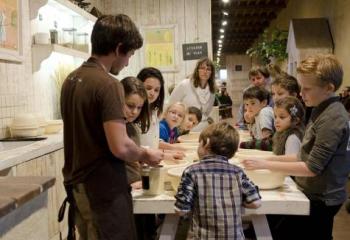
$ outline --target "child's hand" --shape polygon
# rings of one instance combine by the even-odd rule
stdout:
[[[185,157],[185,153],[181,151],[175,151],[177,152],[173,152],[172,157],[173,155],[173,158],[177,160],[181,160]]]
[[[185,153],[180,151],[169,151],[169,150],[165,152],[164,159],[167,160],[171,160],[175,161],[177,160],[181,160],[185,157]]]
[[[246,122],[251,124],[252,122],[253,124],[255,119],[253,118],[255,117],[252,113],[246,112],[244,114],[244,118]]]
[[[266,160],[260,158],[256,158],[250,157],[251,158],[242,160],[242,163],[245,169],[249,170],[262,169],[266,169]]]

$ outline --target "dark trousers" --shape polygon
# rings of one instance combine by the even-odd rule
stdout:
[[[303,240],[303,239],[308,240],[314,239],[321,240],[329,240],[333,239],[332,235],[333,227],[333,223],[334,217],[340,209],[341,205],[331,206],[326,206],[324,202],[320,201],[310,201],[310,216],[279,215],[269,215],[267,216],[269,224],[274,240],[296,240],[294,239]]]
[[[156,215],[154,214],[134,214],[135,224],[136,225],[137,237],[138,240],[152,240],[156,239],[157,235]]]

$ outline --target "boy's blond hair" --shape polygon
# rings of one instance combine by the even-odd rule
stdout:
[[[207,139],[209,139],[210,152],[214,154],[224,156],[230,159],[234,155],[238,148],[239,140],[239,135],[236,129],[229,124],[225,122],[221,122],[212,124],[205,128],[201,133],[198,140],[203,142],[203,146],[207,144]]]
[[[310,74],[315,75],[317,80],[318,80],[320,85],[323,86],[327,84],[333,84],[335,89],[334,88],[334,92],[338,90],[342,83],[343,77],[343,70],[341,65],[334,55],[330,54],[320,54],[318,55],[310,56],[301,62],[296,71],[300,74]]]

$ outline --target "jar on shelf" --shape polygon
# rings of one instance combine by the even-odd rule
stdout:
[[[62,45],[66,47],[73,48],[75,35],[76,29],[74,28],[63,28],[62,31],[63,31],[62,36]]]
[[[87,52],[88,54],[89,50],[88,40],[89,34],[87,33],[84,32],[80,33],[76,33],[76,35],[74,39],[74,48],[80,51]]]
[[[58,44],[58,31],[55,29],[50,29],[50,36],[51,44]]]

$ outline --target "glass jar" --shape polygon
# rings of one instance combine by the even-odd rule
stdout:
[[[62,45],[66,47],[73,48],[74,41],[76,29],[74,28],[63,28],[62,31],[63,31],[62,36]]]
[[[150,188],[150,183],[149,179],[150,169],[149,167],[143,166],[141,172],[142,188],[144,190],[149,190]]]
[[[153,195],[151,196],[162,194],[164,191],[164,182],[165,176],[164,167],[160,165],[152,167],[142,167],[141,175],[143,192],[146,195]]]
[[[58,31],[54,29],[51,29],[50,32],[50,36],[51,44],[58,44]]]
[[[89,34],[84,32],[82,33],[76,33],[76,36],[74,40],[74,48],[80,51],[87,52],[88,54],[89,50],[88,39]]]

